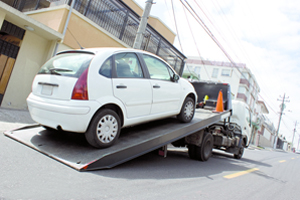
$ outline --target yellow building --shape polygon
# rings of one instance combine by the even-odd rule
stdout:
[[[26,99],[31,90],[31,84],[35,75],[43,64],[57,52],[67,49],[75,49],[93,47],[122,47],[131,48],[133,44],[139,23],[139,17],[143,14],[143,9],[133,0],[90,1],[76,0],[73,5],[70,0],[42,0],[38,1],[18,0],[0,0],[0,101],[1,107],[20,109],[27,109]],[[159,19],[154,17],[150,17],[142,45],[142,49],[152,52],[160,56],[172,65],[172,66],[178,73],[184,64],[185,56],[172,45],[176,35]]]

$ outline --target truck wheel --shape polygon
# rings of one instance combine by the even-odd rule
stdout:
[[[209,133],[205,133],[203,137],[202,143],[200,147],[196,146],[196,159],[202,161],[207,161],[210,157],[212,153],[213,143],[213,136]]]
[[[239,150],[238,154],[234,154],[234,158],[237,159],[241,159],[243,155],[244,151],[244,140],[242,143],[242,146]]]
[[[177,117],[179,120],[185,123],[186,123],[190,122],[193,118],[195,111],[195,102],[191,97],[187,97],[184,102],[182,106],[181,111]]]
[[[108,109],[104,109],[99,112],[96,115],[92,120],[90,125],[85,135],[87,142],[92,146],[96,148],[105,148],[113,145],[118,138],[120,133],[121,125],[120,119],[118,115],[112,110]]]

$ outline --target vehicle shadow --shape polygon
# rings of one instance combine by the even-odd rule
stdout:
[[[134,179],[155,179],[159,180],[166,179],[197,178],[201,177],[214,180],[216,175],[226,173],[225,175],[238,171],[242,171],[259,166],[268,167],[272,167],[271,165],[258,161],[243,158],[239,160],[234,159],[232,155],[228,155],[214,152],[211,158],[206,162],[202,162],[190,159],[186,151],[168,151],[168,154],[166,158],[157,155],[152,152],[144,155],[111,169],[94,171],[88,172],[96,175],[113,178]]]

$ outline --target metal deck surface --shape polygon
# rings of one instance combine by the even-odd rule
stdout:
[[[111,147],[104,149],[96,149],[92,147],[87,143],[83,134],[53,131],[49,131],[40,126],[30,126],[19,129],[4,132],[4,135],[32,148],[50,157],[75,169],[81,171],[110,168],[122,163],[159,148],[179,139],[196,132],[229,116],[231,112],[215,113],[204,110],[196,110],[194,118],[190,123],[181,123],[175,117],[143,124],[129,128],[122,129],[118,141]]]

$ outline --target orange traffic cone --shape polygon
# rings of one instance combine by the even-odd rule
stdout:
[[[223,112],[224,111],[223,104],[223,97],[222,90],[220,90],[219,93],[217,102],[216,109],[215,108],[214,112]]]

